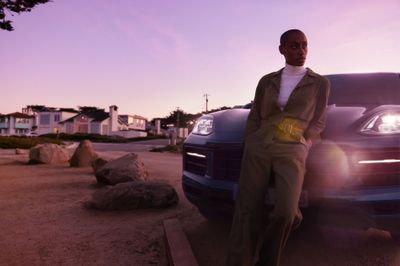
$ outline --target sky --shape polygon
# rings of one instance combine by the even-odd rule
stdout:
[[[372,72],[400,72],[400,0],[346,0],[325,1],[317,0],[285,0],[279,1],[257,0],[218,0],[112,0],[53,0],[53,2],[35,7],[32,11],[11,17],[15,31],[0,31],[0,113],[9,113],[19,111],[27,105],[44,105],[52,107],[75,108],[79,106],[94,106],[108,110],[110,105],[118,105],[120,114],[136,114],[147,118],[164,117],[177,108],[189,113],[205,112],[205,94],[209,95],[208,109],[245,104],[253,99],[256,85],[263,75],[278,70],[284,66],[284,59],[278,50],[280,34],[289,29],[298,28],[307,34],[309,51],[306,66],[321,74]]]

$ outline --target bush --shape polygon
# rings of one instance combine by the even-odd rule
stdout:
[[[112,136],[96,134],[90,134],[80,133],[72,134],[60,133],[58,136],[59,140],[76,141],[89,140],[93,142],[98,142],[119,143],[124,143],[137,141],[155,139],[164,138],[166,137],[160,136],[152,136],[133,138],[125,138],[118,136]],[[46,134],[40,136],[43,137],[54,139],[58,139],[57,138],[57,134]]]
[[[180,154],[182,153],[182,149],[183,143],[180,143],[176,145],[167,145],[163,147],[158,148],[154,148],[149,151],[151,152],[165,152],[180,153]]]
[[[37,144],[48,143],[62,144],[62,142],[58,140],[41,137],[32,137],[10,136],[0,136],[0,148],[9,149],[18,148],[25,149],[29,149],[32,147],[36,146]]]

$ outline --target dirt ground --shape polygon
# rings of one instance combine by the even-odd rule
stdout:
[[[168,218],[179,218],[188,237],[200,266],[224,265],[224,259],[228,243],[229,222],[210,222],[204,219],[192,205],[184,197],[181,186],[181,156],[175,154],[138,152],[149,172],[151,180],[164,180],[176,188],[180,201],[176,207],[161,210],[103,211],[88,210],[81,206],[99,188],[97,184],[91,168],[72,168],[67,165],[27,165],[27,155],[15,155],[13,150],[0,150],[0,265],[167,265],[163,238],[162,221]],[[326,266],[341,265],[400,266],[400,249],[391,239],[387,232],[372,229],[365,232],[311,226],[304,228],[293,235],[290,239],[284,255],[283,266],[298,266],[319,265]],[[100,154],[109,158],[121,156],[126,152],[108,152]]]
[[[196,209],[185,201],[180,188],[181,156],[173,154],[165,154],[144,152],[138,154],[144,162],[152,180],[164,180],[175,186],[179,194],[180,202],[177,207],[161,210],[114,211],[110,212],[87,210],[81,204],[90,198],[93,192],[99,189],[91,168],[72,168],[67,165],[27,165],[28,155],[14,155],[14,150],[0,150],[0,265],[167,265],[163,240],[162,221],[168,218],[176,217],[180,219],[191,215]],[[108,152],[105,157],[116,157],[125,153],[119,152]]]

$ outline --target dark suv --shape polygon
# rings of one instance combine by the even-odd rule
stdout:
[[[329,101],[326,127],[322,135],[322,140],[311,148],[307,162],[307,168],[300,205],[303,210],[318,214],[335,223],[343,223],[364,228],[374,227],[390,231],[394,239],[400,237],[400,73],[366,73],[364,74],[341,74],[325,76],[331,81],[331,93]],[[205,217],[210,218],[223,215],[229,217],[233,212],[237,190],[237,181],[239,177],[243,145],[243,132],[251,104],[243,107],[207,114],[198,119],[194,129],[185,142],[183,150],[183,172],[182,183],[186,197],[196,206]],[[266,197],[266,206],[274,207],[273,181]],[[336,214],[340,214],[341,219],[335,219]]]

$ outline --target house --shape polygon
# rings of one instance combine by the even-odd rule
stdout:
[[[147,136],[146,127],[147,119],[137,115],[118,115],[118,107],[114,105],[110,106],[108,113],[103,109],[88,106],[80,107],[78,111],[71,108],[60,108],[48,107],[40,105],[30,105],[22,109],[23,115],[33,117],[33,121],[30,129],[34,130],[39,135],[51,133],[62,133],[73,134],[77,133],[90,134],[111,135],[115,135],[127,138],[140,137]]]
[[[16,112],[4,115],[0,115],[0,135],[26,135],[30,133],[34,125],[35,119],[36,118],[32,115],[25,114],[23,113]]]
[[[130,130],[140,130],[145,131],[146,129],[146,127],[147,119],[143,117],[136,115],[119,115],[119,119],[125,124],[127,125],[129,131]]]
[[[78,111],[71,109],[62,109],[64,108],[57,109],[53,108],[49,108],[49,109],[42,111],[38,112],[36,116],[36,125],[37,127],[36,132],[40,135],[44,134],[53,133],[63,132],[63,130],[59,122],[74,116],[78,113]]]
[[[118,107],[114,105],[109,107],[109,112],[105,112],[104,109],[100,109],[95,107],[89,107],[82,109],[80,113],[63,121],[60,122],[61,132],[64,132],[68,134],[81,133],[90,134],[113,135],[129,138],[147,136],[147,133],[144,131],[146,122],[145,118],[138,116],[127,115],[123,116],[118,116]],[[131,120],[131,124],[127,123]]]
[[[112,118],[115,118],[116,106],[110,106],[110,113],[105,112],[104,109],[92,108],[84,110],[72,117],[59,123],[63,126],[63,132],[70,134],[78,133],[93,134],[109,135],[113,127],[116,131],[123,126]]]

